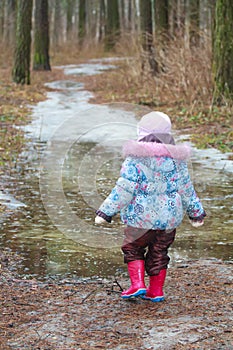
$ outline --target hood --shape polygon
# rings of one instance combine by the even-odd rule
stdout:
[[[140,142],[133,140],[129,140],[124,144],[123,149],[123,158],[130,156],[137,157],[162,157],[162,156],[180,160],[187,160],[191,155],[191,149],[188,145],[182,144],[174,145],[170,144],[166,144],[154,142]]]

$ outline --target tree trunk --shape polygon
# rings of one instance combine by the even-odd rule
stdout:
[[[0,37],[1,41],[3,37],[4,19],[4,2],[2,1],[0,1]]]
[[[48,0],[36,0],[35,5],[35,17],[34,40],[34,46],[33,69],[35,70],[51,70],[49,56],[49,33],[48,10]]]
[[[86,11],[85,0],[80,0],[79,7],[79,36],[79,41],[80,47],[83,43],[83,41],[86,34]]]
[[[151,0],[140,0],[140,19],[141,33],[143,34],[143,38],[142,42],[143,48],[146,51],[150,51],[153,42],[152,39],[153,31],[152,12],[152,7]],[[148,39],[147,37],[148,34]]]
[[[14,43],[15,37],[16,14],[16,0],[7,0],[9,1],[5,1],[4,18],[3,40],[3,41],[6,45],[6,42],[8,45]]]
[[[99,26],[98,41],[102,41],[103,40],[105,36],[105,32],[106,14],[105,2],[104,0],[100,0],[99,9]]]
[[[54,50],[55,49],[62,43],[62,31],[63,27],[62,22],[61,5],[60,0],[54,0],[51,6],[50,28],[51,32],[50,31],[51,45],[52,46]]]
[[[134,27],[134,22],[133,9],[133,5],[132,0],[128,0],[127,16],[126,23],[126,27],[128,31],[132,31],[132,30],[135,26]]]
[[[233,4],[232,0],[216,0],[215,23],[214,27],[213,48],[213,70],[215,83],[214,102],[219,105],[229,101],[233,102],[233,34]]]
[[[32,15],[32,0],[18,0],[17,18],[16,35],[16,44],[12,74],[13,81],[19,84],[30,84],[30,63],[31,41]]]
[[[211,3],[210,4],[210,0],[204,0],[200,1],[200,26],[199,24],[200,32],[200,43],[204,46],[205,46],[209,38],[211,38],[212,32],[212,20],[213,6],[214,6],[213,2]]]
[[[199,41],[200,15],[199,6],[200,8],[199,0],[186,0],[185,13],[185,44],[187,48],[192,47],[196,48],[195,47],[199,45],[200,39]]]
[[[95,0],[89,0],[86,4],[86,31],[87,45],[89,46],[97,43],[98,42],[99,32],[99,28],[97,28],[97,24],[98,26],[100,25],[99,10],[99,1]]]
[[[155,25],[155,29],[156,35],[167,33],[168,29],[168,0],[154,0],[154,11]]]
[[[139,9],[138,6],[139,5],[137,0],[129,0],[128,9],[128,29],[133,33],[139,32],[140,22],[140,20],[138,14]]]
[[[120,20],[119,15],[118,0],[107,0],[107,8],[106,27],[105,48],[108,51],[114,48],[115,45],[120,33]]]
[[[66,0],[66,26],[67,38],[70,39],[72,31],[72,19],[74,11],[74,0]]]
[[[185,12],[185,2],[188,0],[178,0],[174,1],[169,1],[169,31],[171,36],[178,36],[183,38],[184,32]]]
[[[120,27],[121,33],[125,33],[124,32],[126,28],[126,24],[125,7],[125,2],[124,0],[120,0],[118,3],[119,7],[119,17]]]
[[[140,0],[140,23],[142,40],[143,58],[142,68],[144,69],[144,67],[146,63],[148,60],[152,73],[155,74],[158,72],[158,64],[155,58],[155,49],[153,43],[153,32],[152,11],[152,7],[151,0]]]
[[[200,25],[200,0],[189,0],[190,2],[190,25],[191,23],[190,32],[190,45],[194,47],[198,45],[200,40],[199,41],[200,35],[199,37]]]

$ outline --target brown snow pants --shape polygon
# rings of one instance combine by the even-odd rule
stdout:
[[[124,231],[125,237],[121,248],[124,254],[124,262],[128,263],[135,260],[145,260],[145,267],[146,271],[149,276],[158,275],[161,269],[166,269],[170,259],[168,255],[168,249],[175,239],[176,229],[167,231],[163,230],[148,230],[140,229],[127,226]]]

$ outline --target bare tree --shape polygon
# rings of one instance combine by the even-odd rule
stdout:
[[[4,2],[2,1],[0,1],[0,38],[2,41],[3,35],[4,19]]]
[[[105,47],[106,50],[110,50],[113,49],[119,37],[120,31],[120,20],[119,13],[118,0],[107,0],[107,9],[106,26]]]
[[[34,45],[33,68],[35,70],[51,70],[50,64],[49,53],[49,32],[48,9],[48,0],[36,0],[35,5],[35,16],[34,39]]]
[[[145,65],[148,60],[150,67],[153,74],[156,74],[158,71],[158,64],[155,58],[155,48],[153,44],[153,30],[152,9],[152,5],[151,0],[140,0],[140,17],[141,35],[142,39],[143,59],[142,67],[144,68]]]
[[[106,24],[106,9],[105,2],[104,0],[100,0],[99,13],[99,27],[97,29],[97,36],[100,42],[101,41],[103,40],[105,36]]]
[[[214,98],[214,102],[217,104],[222,104],[227,101],[233,103],[233,34],[232,36],[233,28],[233,2],[230,0],[216,0],[215,23],[214,27],[213,50],[213,67],[215,87]]]
[[[185,44],[186,48],[193,47],[199,45],[199,41],[200,35],[199,37],[200,29],[200,13],[199,8],[200,3],[199,0],[186,0],[185,7]]]
[[[16,15],[16,0],[9,0],[4,2],[4,17],[3,36],[3,42],[6,44],[10,45],[14,43],[15,37],[16,16]]]
[[[79,32],[78,30],[79,42],[81,46],[82,44],[86,34],[86,5],[85,0],[80,0],[79,5]]]
[[[200,44],[206,45],[208,39],[211,38],[212,34],[212,21],[214,17],[213,15],[214,13],[215,1],[206,0],[202,0],[201,2],[200,0],[200,22],[199,26],[200,34]]]
[[[171,35],[171,36],[175,36],[180,35],[178,36],[183,37],[184,33],[185,12],[185,1],[187,0],[169,0],[169,31]]]
[[[12,73],[12,77],[14,82],[21,84],[30,84],[30,63],[31,41],[32,15],[32,0],[18,0],[17,16],[16,37],[16,43],[14,59],[14,63]]]
[[[167,33],[168,31],[169,24],[168,19],[168,0],[154,0],[154,13],[155,25],[155,29],[156,35],[161,35],[159,34]]]
[[[50,5],[51,10],[50,15],[50,41],[53,47],[56,48],[63,43],[63,27],[62,16],[61,1],[59,0],[54,0],[50,2],[51,7]]]

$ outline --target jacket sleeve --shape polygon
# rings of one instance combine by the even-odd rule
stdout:
[[[100,207],[96,212],[96,214],[104,218],[109,222],[111,221],[111,217],[117,214],[121,209],[129,204],[134,196],[139,186],[140,179],[139,172],[137,168],[135,163],[131,158],[127,158],[122,165],[120,176],[117,181],[115,186],[109,195],[104,201]]]
[[[187,165],[187,163],[182,161],[177,167],[178,175],[178,191],[181,197],[182,201],[182,205],[184,210],[187,214],[191,220],[202,220],[206,215],[201,202],[196,193],[190,177]]]

